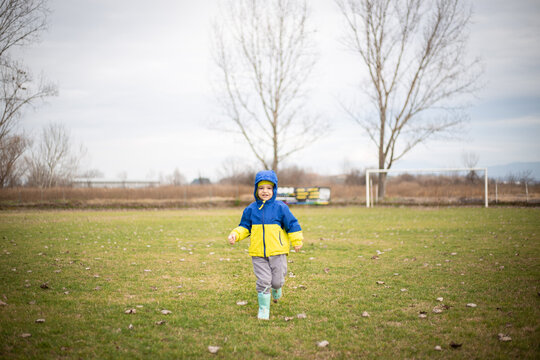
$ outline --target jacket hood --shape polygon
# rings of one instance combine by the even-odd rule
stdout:
[[[265,170],[257,173],[255,178],[254,187],[254,196],[257,203],[262,203],[262,200],[258,198],[257,193],[257,184],[261,181],[271,181],[274,185],[273,190],[273,194],[271,199],[266,202],[270,202],[274,201],[277,195],[278,181],[278,179],[276,173],[272,170]]]

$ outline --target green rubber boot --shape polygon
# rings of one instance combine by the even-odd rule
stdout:
[[[270,299],[271,295],[270,293],[266,294],[262,293],[258,293],[258,302],[259,306],[258,315],[258,319],[267,320],[269,320],[270,312]]]
[[[272,288],[271,291],[271,293],[273,300],[274,303],[277,303],[278,301],[282,296],[282,288],[277,289],[277,290]]]

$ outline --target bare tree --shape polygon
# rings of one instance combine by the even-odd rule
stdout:
[[[24,69],[22,65],[19,63],[0,58],[0,139],[12,135],[13,132],[21,116],[21,112],[24,107],[33,105],[38,101],[50,96],[56,95],[57,91],[55,85],[45,83],[42,79],[36,84],[30,72]]]
[[[378,165],[380,169],[388,169],[418,144],[426,141],[436,135],[448,135],[458,129],[465,119],[459,101],[478,88],[478,81],[482,71],[478,60],[466,61],[465,48],[468,38],[467,27],[470,22],[471,10],[465,6],[465,0],[335,0],[347,22],[348,32],[346,46],[358,55],[368,74],[368,84],[364,88],[374,108],[373,116],[360,115],[358,111],[347,109],[352,118],[364,129],[378,149]],[[386,174],[379,174],[379,197],[384,197]]]
[[[179,186],[187,183],[185,176],[182,174],[178,168],[175,168],[172,174],[166,176],[164,180],[165,183],[171,185],[175,186]]]
[[[98,169],[88,169],[78,174],[77,177],[89,179],[103,178],[104,177],[104,173]]]
[[[464,166],[468,168],[475,168],[477,165],[479,161],[479,156],[477,153],[471,152],[463,152],[462,155],[462,161]],[[478,175],[475,170],[471,170],[466,176],[466,177],[469,182],[474,183],[479,179]]]
[[[66,128],[61,124],[50,124],[43,129],[40,139],[35,148],[31,149],[31,154],[26,159],[29,169],[28,184],[32,186],[48,187],[64,185],[70,183],[77,172],[80,161],[84,155],[84,150],[82,146],[78,149],[74,148],[72,140]]]
[[[12,136],[0,138],[0,188],[16,186],[21,184],[21,180],[24,169],[21,165],[17,166],[24,152],[30,144],[30,139],[23,135],[14,135]]]
[[[518,173],[517,176],[520,182],[526,184],[534,182],[534,178],[532,174],[532,170],[528,169],[529,170],[524,170]]]
[[[233,157],[227,157],[222,161],[220,169],[218,170],[220,179],[220,183],[235,185],[251,185],[255,176],[256,172],[257,172],[253,166],[243,158]]]
[[[37,40],[40,34],[46,27],[48,10],[46,6],[46,0],[2,0],[0,3],[0,58],[4,57],[8,50],[14,46],[20,46],[29,44]]]
[[[13,144],[14,139],[21,139],[24,135],[14,135],[22,110],[26,107],[36,105],[38,101],[46,97],[55,95],[57,91],[55,86],[47,83],[41,78],[37,82],[20,61],[13,61],[9,53],[12,48],[27,45],[38,40],[40,33],[45,29],[48,11],[46,7],[46,0],[7,0],[0,2],[0,144]],[[0,158],[0,163],[7,164],[11,162],[11,158]],[[11,151],[2,151],[0,156],[8,156],[13,155]],[[17,171],[16,166],[5,167],[5,171]],[[28,145],[27,141],[17,142],[17,146]],[[11,174],[3,174],[9,178]]]
[[[220,100],[226,115],[235,125],[235,129],[240,132],[255,156],[264,168],[277,170],[280,162],[313,142],[324,134],[325,126],[319,118],[310,115],[306,107],[306,85],[316,61],[317,56],[314,50],[312,39],[313,34],[308,25],[309,12],[305,1],[297,0],[228,0],[222,12],[221,22],[214,27],[215,50],[215,61],[220,71]]]

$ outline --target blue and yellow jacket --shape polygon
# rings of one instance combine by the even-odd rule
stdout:
[[[290,245],[295,246],[302,245],[303,237],[302,230],[297,220],[291,212],[287,205],[281,201],[275,199],[277,195],[278,179],[274,171],[270,170],[258,172],[255,178],[255,185],[254,194],[256,201],[252,203],[244,210],[239,226],[230,232],[236,234],[236,242],[251,236],[251,242],[249,248],[249,256],[266,257],[289,253]],[[257,197],[257,184],[262,180],[271,181],[274,185],[272,198],[265,202]]]

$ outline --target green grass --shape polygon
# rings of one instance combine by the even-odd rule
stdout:
[[[225,242],[229,231],[238,224],[242,209],[158,211],[38,211],[0,212],[0,300],[7,304],[0,307],[0,359],[48,358],[85,359],[207,358],[236,359],[258,358],[321,359],[337,358],[434,359],[532,359],[540,357],[540,209],[500,208],[307,208],[292,208],[303,226],[306,240],[302,253],[289,255],[289,271],[296,275],[285,280],[284,297],[277,305],[272,304],[270,321],[257,321],[255,281],[247,251],[247,240],[232,247]],[[444,303],[449,308],[435,315],[433,308]],[[499,342],[498,332],[512,337],[510,342]],[[221,347],[217,355],[209,354],[208,345]],[[326,340],[330,346],[318,349],[317,342]],[[458,350],[448,346],[452,342],[463,344]],[[240,300],[249,301],[246,306],[235,305]],[[308,316],[304,319],[295,318],[300,312]],[[167,316],[159,312],[164,309],[173,312]],[[476,308],[466,307],[467,302],[477,304]],[[428,318],[418,318],[423,310]],[[124,314],[133,307],[135,314]],[[366,310],[371,317],[360,316]]]

